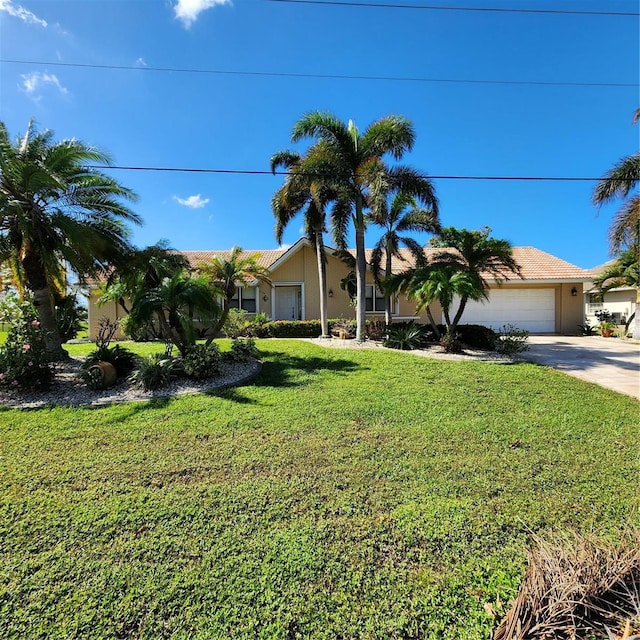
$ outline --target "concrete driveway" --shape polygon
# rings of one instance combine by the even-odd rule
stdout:
[[[539,335],[529,337],[529,350],[521,355],[524,359],[548,366],[573,376],[631,396],[640,399],[640,343],[611,338],[603,338],[599,336],[545,336]]]

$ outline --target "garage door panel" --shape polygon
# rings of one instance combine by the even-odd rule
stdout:
[[[546,333],[555,332],[555,289],[494,289],[489,292],[489,300],[483,304],[479,302],[468,302],[461,320],[461,324],[481,324],[497,330],[506,324],[512,324],[522,329],[537,333]],[[453,310],[457,308],[459,301],[455,300]]]

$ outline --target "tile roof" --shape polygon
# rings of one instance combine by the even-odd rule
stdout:
[[[241,259],[254,255],[259,266],[266,268],[270,267],[272,264],[286,253],[287,249],[278,249],[276,250],[243,250],[240,254]],[[206,262],[211,260],[216,256],[226,259],[230,256],[232,250],[219,250],[217,251],[184,251],[178,252],[185,256],[189,261],[190,265],[195,268]]]
[[[592,279],[594,270],[585,270],[534,247],[513,247],[514,258],[521,268],[521,276],[511,273],[504,274],[510,280],[563,280],[586,281]],[[287,253],[290,249],[294,249],[295,245],[287,249],[263,250],[246,250],[241,253],[242,258],[256,253],[259,266],[268,268]],[[218,250],[216,251],[182,251],[194,268],[218,255],[227,258],[232,250]],[[401,249],[400,253],[404,260],[394,257],[392,261],[392,272],[397,273],[413,266],[414,261],[412,255],[408,249]],[[427,258],[432,258],[443,249],[427,247],[424,251]],[[367,248],[366,253],[367,261],[370,260],[372,250]],[[355,249],[348,250],[355,258]],[[493,279],[491,275],[486,275],[488,281]]]
[[[590,280],[592,276],[591,271],[585,270],[552,255],[533,247],[513,247],[513,255],[521,270],[521,276],[509,272],[504,275],[510,280]],[[413,257],[408,249],[401,249],[400,252],[405,261],[394,257],[392,261],[392,272],[398,273],[414,265]],[[444,249],[426,247],[424,251],[427,258],[431,259]],[[366,250],[367,261],[370,260],[372,250]],[[491,275],[486,275],[487,280],[491,281],[493,279]],[[354,256],[356,250],[349,250]]]

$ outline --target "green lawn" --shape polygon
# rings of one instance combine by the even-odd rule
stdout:
[[[535,365],[432,361],[405,353],[371,350],[325,350],[304,341],[260,341],[264,356],[264,371],[253,384],[221,393],[95,409],[0,411],[0,638],[7,639],[109,638],[252,639],[416,638],[486,640],[495,623],[482,608],[489,601],[498,609],[515,594],[525,567],[525,553],[532,533],[572,529],[615,538],[622,525],[640,525],[638,401]],[[85,353],[88,345],[68,345],[72,353]]]

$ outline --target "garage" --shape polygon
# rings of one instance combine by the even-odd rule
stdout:
[[[532,333],[552,333],[556,332],[555,317],[555,289],[551,288],[530,289],[491,289],[489,293],[489,300],[484,303],[469,301],[466,307],[460,324],[481,324],[497,330],[506,324],[511,324],[520,329],[525,329]],[[457,309],[457,300],[451,310]]]

